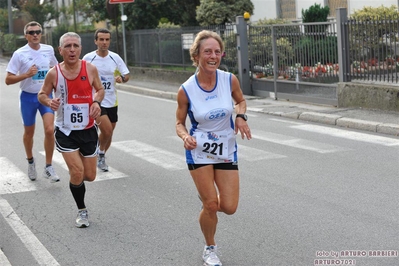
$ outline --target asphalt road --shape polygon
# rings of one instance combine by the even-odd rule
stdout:
[[[151,97],[120,91],[119,120],[111,148],[107,155],[107,161],[111,168],[109,174],[99,173],[97,181],[87,184],[86,204],[89,210],[91,226],[85,229],[74,228],[76,208],[68,187],[68,173],[59,152],[55,152],[54,165],[62,180],[54,185],[42,177],[31,183],[26,175],[27,165],[22,143],[22,128],[18,106],[18,85],[8,86],[2,84],[0,94],[0,265],[201,265],[200,255],[204,244],[197,219],[201,206],[185,163],[182,142],[174,133],[176,101]],[[399,238],[398,205],[398,169],[399,141],[396,137],[298,121],[249,111],[249,121],[254,137],[251,141],[239,139],[239,162],[241,181],[241,198],[238,212],[232,216],[219,214],[219,225],[216,239],[220,248],[223,265],[312,265],[329,260],[341,260],[341,265],[398,265]],[[34,146],[39,174],[44,163],[41,119],[37,116],[38,121]],[[4,65],[1,65],[0,79],[4,80]]]

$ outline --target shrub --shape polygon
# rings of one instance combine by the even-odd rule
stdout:
[[[362,9],[355,11],[350,18],[356,25],[356,30],[352,31],[350,37],[350,54],[354,54],[369,58],[377,58],[382,61],[388,55],[392,53],[389,43],[397,42],[397,36],[399,24],[399,13],[396,6],[392,5],[391,7],[385,7],[382,5],[379,7],[365,7]]]
[[[295,48],[296,62],[300,62],[302,66],[312,66],[320,62],[320,63],[324,64],[331,63],[338,63],[338,56],[337,37],[333,36],[329,36],[315,41],[312,37],[306,37],[300,40],[300,41]]]
[[[323,7],[322,8],[320,4],[314,4],[314,5],[309,8],[310,9],[304,10],[302,8],[302,19],[303,23],[322,22],[327,22],[328,14],[329,16],[330,8],[327,6]],[[314,32],[322,32],[326,31],[327,25],[322,25],[324,26],[320,28],[322,29],[315,28],[314,26],[308,25],[309,26],[305,26],[305,32],[311,33]]]
[[[14,52],[17,48],[17,36],[14,34],[4,34],[4,42],[2,46],[2,48],[6,53],[10,53]]]

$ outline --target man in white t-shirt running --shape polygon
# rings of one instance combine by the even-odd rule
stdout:
[[[116,86],[115,88],[116,83],[126,83],[129,79],[129,70],[125,63],[119,55],[109,50],[109,48],[111,41],[111,32],[107,29],[102,28],[97,30],[94,35],[94,41],[98,48],[98,49],[85,55],[82,59],[93,64],[97,67],[101,81],[105,90],[105,95],[103,100],[101,103],[101,116],[96,119],[96,121],[100,129],[100,133],[99,137],[100,147],[98,154],[98,160],[97,165],[99,169],[105,172],[108,171],[108,166],[105,162],[105,154],[111,145],[113,133],[118,119],[118,100]]]
[[[54,54],[54,50],[52,46],[40,43],[42,35],[42,27],[38,22],[32,21],[25,25],[24,30],[25,37],[28,43],[14,52],[10,61],[6,69],[7,72],[5,82],[8,85],[14,84],[20,82],[20,109],[24,128],[23,141],[28,162],[28,176],[32,181],[37,179],[37,175],[33,153],[33,147],[36,117],[37,110],[39,111],[42,117],[45,135],[44,140],[45,157],[46,163],[42,177],[49,178],[51,182],[57,182],[60,180],[52,166],[52,159],[55,145],[54,134],[54,112],[48,107],[41,104],[37,99],[37,95],[40,90],[46,75],[50,68],[56,65],[58,62]]]

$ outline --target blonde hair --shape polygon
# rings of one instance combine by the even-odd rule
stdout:
[[[27,32],[27,28],[33,26],[39,26],[41,31],[42,29],[42,28],[41,24],[35,21],[32,21],[28,23],[24,26],[24,33],[26,36]]]
[[[203,30],[197,34],[195,39],[190,49],[190,57],[193,62],[193,65],[197,67],[198,65],[198,60],[195,59],[199,54],[201,42],[209,38],[213,38],[214,39],[219,43],[222,54],[224,51],[224,44],[222,38],[215,32],[207,30]]]

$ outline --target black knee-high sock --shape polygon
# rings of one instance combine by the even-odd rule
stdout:
[[[86,191],[84,182],[82,182],[82,183],[78,185],[72,185],[74,184],[70,183],[70,190],[72,194],[77,205],[78,209],[82,209],[86,208],[84,201],[85,193]]]

